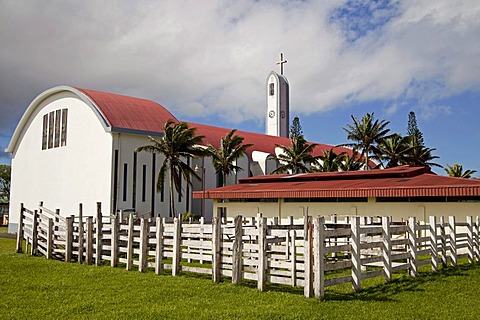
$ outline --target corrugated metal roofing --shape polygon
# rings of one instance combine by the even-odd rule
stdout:
[[[87,89],[81,88],[75,88],[86,95],[96,106],[113,131],[122,131],[156,135],[162,134],[164,123],[169,120],[179,121],[168,110],[158,103],[149,100]],[[237,134],[244,137],[244,144],[255,144],[247,151],[251,154],[254,150],[275,154],[275,150],[276,144],[280,145],[291,146],[290,139],[262,134],[238,130]],[[189,123],[190,126],[197,129],[197,134],[205,136],[204,143],[206,145],[210,144],[218,149],[220,143],[220,139],[226,135],[231,129],[212,126],[195,123]],[[313,153],[317,156],[323,153],[323,150],[330,150],[333,146],[320,143]],[[340,147],[334,147],[335,152],[339,153],[345,151],[351,153],[351,149]]]
[[[271,198],[342,198],[365,197],[427,197],[450,196],[480,196],[480,180],[472,179],[455,178],[436,175],[421,167],[402,166],[397,168],[382,170],[359,171],[346,173],[321,173],[298,175],[294,177],[287,175],[258,177],[242,179],[240,184],[205,191],[206,198],[219,199],[248,199]],[[202,198],[202,192],[194,192],[194,198]]]
[[[253,144],[254,147],[249,148],[248,152],[250,153],[255,150],[265,152],[271,154],[275,154],[276,145],[282,145],[290,147],[291,143],[290,139],[288,138],[273,136],[263,134],[237,130],[236,134],[244,138],[243,144]],[[210,144],[216,148],[219,147],[221,138],[225,137],[226,135],[231,129],[224,128],[194,123],[189,123],[190,127],[197,128],[197,134],[205,136],[203,140],[204,144],[206,145]],[[330,145],[322,144],[318,144],[313,153],[316,156],[323,154],[323,150],[328,150],[332,148],[336,153],[347,152],[352,153],[350,149],[342,147],[334,147]]]
[[[168,120],[178,121],[169,111],[159,104],[149,100],[121,95],[80,88],[75,88],[83,93],[98,107],[99,111],[111,127],[113,131],[117,130],[136,131],[150,133],[161,133],[163,128],[164,123]]]

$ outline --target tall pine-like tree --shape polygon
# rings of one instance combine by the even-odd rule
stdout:
[[[407,134],[412,137],[413,141],[415,145],[422,146],[424,145],[424,141],[422,132],[419,130],[416,119],[416,115],[415,115],[414,111],[410,111],[409,114],[408,119],[408,123]]]
[[[303,135],[303,132],[302,127],[300,123],[299,117],[294,117],[292,124],[290,128],[290,139],[296,139]]]

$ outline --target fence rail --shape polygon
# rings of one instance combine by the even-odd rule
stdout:
[[[467,217],[467,221],[459,222],[454,217],[442,218],[430,217],[429,221],[422,222],[410,217],[407,221],[392,221],[391,217],[371,218],[352,216],[340,221],[334,215],[327,222],[324,217],[313,217],[307,216],[303,219],[269,219],[259,216],[255,218],[236,217],[227,221],[215,216],[211,224],[199,223],[185,223],[179,217],[168,223],[165,218],[148,219],[142,218],[135,222],[131,216],[127,223],[121,223],[120,217],[102,215],[100,202],[95,216],[84,216],[81,203],[78,216],[61,217],[59,210],[51,211],[40,205],[38,210],[30,210],[21,205],[16,251],[22,253],[24,239],[26,252],[43,255],[50,259],[60,259],[65,261],[101,265],[103,260],[113,267],[123,264],[127,270],[138,269],[141,273],[152,267],[157,275],[168,269],[174,277],[183,271],[211,275],[214,282],[219,282],[222,276],[231,278],[232,283],[237,284],[243,279],[257,281],[257,289],[264,291],[267,282],[272,283],[304,287],[304,296],[322,299],[326,287],[349,283],[356,292],[362,288],[362,281],[372,277],[383,276],[388,283],[395,272],[407,269],[412,276],[418,275],[419,265],[430,264],[433,271],[438,271],[440,265],[457,265],[459,258],[467,257],[470,263],[480,262],[479,218]]]

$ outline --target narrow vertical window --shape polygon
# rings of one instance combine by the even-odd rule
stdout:
[[[118,173],[119,167],[118,169],[119,162],[118,164],[119,156],[119,152],[117,148],[114,152],[114,173],[113,192],[113,207],[115,214],[117,211],[118,184]]]
[[[269,86],[269,95],[272,96],[274,95],[274,83],[270,83]]]
[[[53,148],[54,144],[54,115],[55,113],[53,111],[49,113],[49,120],[48,139],[48,149]]]
[[[61,138],[61,146],[66,146],[67,132],[67,125],[68,109],[62,109],[62,113]]]
[[[156,154],[154,153],[152,153],[152,168],[151,175],[152,173],[151,180],[151,211],[153,216],[155,216],[155,193],[156,187],[155,189],[156,183],[155,179],[156,173]]]
[[[183,189],[182,184],[182,179],[183,181],[181,173],[179,171],[179,186],[180,184],[179,190],[182,190]],[[178,202],[181,202],[182,200],[182,195],[179,191],[178,196]]]
[[[43,116],[43,123],[42,140],[42,150],[43,150],[47,149],[48,145],[48,114],[47,114]]]
[[[142,169],[142,202],[145,202],[146,200],[146,182],[147,166],[145,165],[143,165]]]
[[[128,171],[128,167],[127,163],[124,163],[123,178],[123,201],[126,202],[127,200],[127,184],[128,180],[127,179]]]
[[[132,191],[132,208],[135,209],[136,207],[136,191],[137,173],[137,154],[138,153],[134,152],[133,157],[133,172]]]
[[[56,110],[55,113],[55,134],[54,143],[54,147],[59,147],[60,145],[60,132],[61,114],[61,110]]]

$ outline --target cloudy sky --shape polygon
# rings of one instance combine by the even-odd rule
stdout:
[[[346,133],[342,128],[351,122],[351,114],[360,117],[367,112],[374,112],[377,118],[389,121],[391,130],[405,135],[409,110],[416,112],[419,129],[423,132],[427,146],[435,149],[441,165],[459,163],[470,169],[480,170],[480,4],[479,0],[345,1],[336,0],[308,1],[239,0],[147,1],[58,1],[0,0],[0,163],[9,163],[11,157],[4,152],[17,123],[30,102],[42,91],[57,85],[70,85],[151,99],[165,106],[179,119],[263,133],[266,104],[266,77],[271,70],[278,71],[279,52],[283,52],[288,61],[284,70],[291,87],[291,117],[299,116],[306,136],[311,141],[334,144],[346,143]]]

